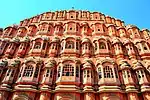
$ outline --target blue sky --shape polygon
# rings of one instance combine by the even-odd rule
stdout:
[[[75,10],[83,10],[96,11],[104,13],[106,15],[108,15],[122,20],[125,21],[125,24],[132,24],[138,26],[141,30],[142,28],[146,28],[150,29],[150,0],[1,0],[0,5],[0,27],[3,28],[13,24],[19,24],[20,21],[26,18],[29,18],[38,14],[49,11],[64,10],[70,10],[73,6]]]

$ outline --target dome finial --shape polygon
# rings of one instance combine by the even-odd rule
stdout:
[[[72,10],[74,10],[74,7],[72,7]]]

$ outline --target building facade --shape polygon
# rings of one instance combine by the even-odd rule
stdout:
[[[66,11],[47,12],[21,21],[19,25],[15,25],[7,27],[4,29],[0,29],[0,100],[150,100],[150,31],[147,29],[140,30],[137,26],[131,25],[125,25],[123,21],[103,14],[98,12],[80,11],[72,10]]]

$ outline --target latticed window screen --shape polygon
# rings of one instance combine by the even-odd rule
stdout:
[[[19,76],[20,78],[23,70],[23,67],[22,66],[19,74]]]
[[[67,64],[63,67],[63,71],[62,76],[74,76],[74,67],[72,65],[68,64]]]
[[[40,42],[36,42],[34,46],[34,49],[40,49],[41,47],[41,43]]]
[[[136,71],[138,78],[141,78],[140,71]]]
[[[61,67],[59,65],[58,72],[58,77],[60,77],[61,69]]]
[[[48,25],[47,24],[43,24],[41,27],[40,31],[44,31],[48,30]]]
[[[73,49],[74,47],[74,42],[72,41],[67,41],[66,45],[66,49]]]
[[[27,65],[29,66],[26,66],[24,70],[23,77],[32,77],[33,73],[33,66],[31,65]]]
[[[113,74],[112,68],[108,67],[110,66],[106,66],[103,68],[104,72],[104,78],[113,78],[114,77]]]
[[[46,77],[50,76],[49,75],[50,70],[48,68],[46,72]]]
[[[53,70],[51,70],[50,73],[50,78],[52,78],[53,72]]]
[[[46,47],[46,43],[44,43],[42,49],[45,49]]]
[[[99,48],[102,49],[106,49],[106,46],[104,42],[100,42],[99,44]]]
[[[91,71],[87,70],[87,77],[90,77],[90,72]]]
[[[35,72],[34,73],[34,77],[37,78],[38,77],[39,67],[40,66],[36,66]]]
[[[144,70],[137,70],[136,73],[138,80],[140,81],[141,78],[144,77]]]
[[[14,75],[15,70],[13,69],[12,68],[11,77],[15,76]]]
[[[89,46],[87,42],[85,45],[85,49],[88,49]]]
[[[102,78],[101,68],[99,66],[98,71],[99,79]]]
[[[11,69],[8,69],[7,74],[7,76],[9,76],[11,71]]]

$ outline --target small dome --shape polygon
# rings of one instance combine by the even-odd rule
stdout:
[[[51,42],[59,42],[61,40],[57,37],[54,37]]]
[[[123,41],[124,45],[133,43],[128,39],[126,39]]]
[[[5,41],[9,41],[9,39],[7,38],[0,38],[0,40]]]
[[[61,22],[56,22],[55,24],[56,26],[60,26],[64,24]]]
[[[84,69],[92,69],[92,64],[88,62],[86,62],[83,66]]]
[[[85,37],[82,41],[82,43],[91,43],[90,39],[86,38]]]
[[[25,42],[29,42],[30,40],[28,36],[26,36],[20,41]]]
[[[4,66],[2,67],[7,66],[8,62],[9,61],[3,60],[0,62],[0,67],[2,66]]]
[[[133,61],[132,64],[133,62],[133,69],[142,69],[143,68],[143,64],[141,62],[137,61]]]
[[[49,61],[45,64],[45,68],[53,68],[55,66],[56,62],[55,60],[51,60]]]
[[[84,68],[88,69],[92,69],[92,61],[90,60],[85,59],[84,61],[83,68],[86,69]]]
[[[42,38],[42,39],[48,41],[49,39],[50,38],[45,36],[43,37]]]
[[[112,40],[113,44],[121,43],[121,41],[117,38],[115,38]]]
[[[146,29],[142,29],[142,31],[145,31],[150,32],[150,30]]]
[[[82,26],[88,26],[88,23],[86,22],[81,23]]]
[[[126,61],[121,61],[119,64],[121,69],[131,68],[129,63]]]
[[[12,40],[12,42],[19,42],[20,41],[19,37],[14,37]]]
[[[15,59],[15,60],[11,62],[10,66],[15,67],[17,66],[15,65],[18,65],[22,62],[18,59]]]
[[[127,30],[131,28],[137,28],[137,26],[133,25],[129,24],[131,25],[128,25],[126,26]]]

